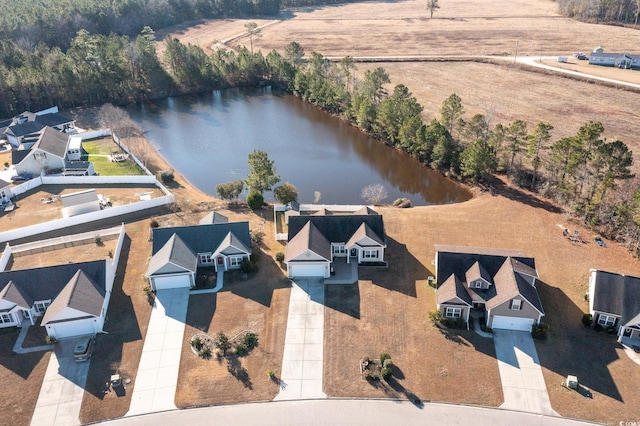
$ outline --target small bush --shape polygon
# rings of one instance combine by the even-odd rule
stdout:
[[[46,343],[49,344],[54,344],[58,341],[57,340],[55,337],[51,336],[46,336],[45,339]]]
[[[258,247],[262,245],[265,234],[264,232],[258,231],[254,231],[256,232],[252,232],[250,236],[251,242],[253,245]]]
[[[245,345],[249,348],[252,348],[256,346],[258,341],[258,337],[256,333],[247,333],[244,337],[244,341]]]
[[[198,275],[196,278],[196,287],[202,287],[206,286],[207,282],[207,277],[203,275]]]
[[[284,253],[282,252],[277,252],[275,256],[276,261],[281,262],[283,262],[285,257]]]
[[[162,182],[165,183],[169,183],[174,182],[175,179],[174,172],[171,168],[170,170],[165,170],[161,171],[159,175]]]
[[[246,201],[249,207],[253,210],[254,210],[258,209],[262,207],[264,203],[264,199],[263,194],[257,191],[253,191],[248,194]]]
[[[209,359],[211,356],[211,349],[207,347],[203,347],[199,352],[199,356],[204,359]]]
[[[382,366],[385,368],[387,368],[392,369],[394,365],[392,360],[389,357],[382,362]]]
[[[95,236],[94,239],[95,244],[98,245],[102,243],[102,240],[100,236]]]
[[[247,274],[252,272],[255,271],[256,267],[249,259],[245,258],[241,261],[240,267],[240,271],[243,273]]]
[[[429,317],[433,325],[437,325],[439,323],[443,323],[444,319],[444,317],[442,313],[438,310],[434,310],[429,312]]]
[[[532,329],[531,333],[533,338],[538,339],[546,339],[548,327],[548,324],[534,323],[532,327]]]
[[[248,351],[248,346],[243,343],[237,345],[235,351],[237,356],[244,356]]]
[[[367,371],[365,378],[368,380],[379,380],[379,376],[377,372],[373,371]]]
[[[387,360],[390,360],[391,358],[390,354],[386,352],[384,352],[380,354],[380,361],[383,366],[385,364],[383,363]]]
[[[143,292],[148,296],[152,296],[153,292],[150,286],[146,286],[144,287],[143,288]]]
[[[381,370],[381,375],[384,380],[388,380],[391,378],[392,374],[392,369],[383,367]]]
[[[159,222],[155,219],[154,219],[150,221],[150,227],[153,228],[158,228],[159,226]]]
[[[108,252],[108,256],[111,260],[113,257],[113,252],[114,251],[110,250]]]
[[[228,351],[231,347],[231,343],[225,333],[221,331],[216,334],[214,341],[214,344],[217,349],[224,355],[226,355],[227,349]]]
[[[266,372],[267,376],[271,379],[275,379],[277,373],[277,369],[267,369]]]
[[[598,332],[602,331],[603,329],[602,325],[601,325],[598,323],[597,322],[594,326],[594,330]]]
[[[405,198],[398,198],[393,202],[393,206],[399,208],[407,208],[411,207],[411,202],[409,199]]]
[[[593,319],[591,314],[587,313],[582,316],[582,323],[585,327],[589,327],[591,324]]]
[[[202,348],[202,342],[200,338],[196,336],[191,341],[191,346],[197,350],[198,351],[200,351]]]

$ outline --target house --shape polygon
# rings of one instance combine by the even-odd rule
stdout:
[[[101,206],[99,197],[94,188],[82,191],[61,195],[60,198],[63,204],[62,213],[64,218],[101,210]]]
[[[491,328],[530,331],[534,323],[539,323],[544,315],[542,305],[535,284],[538,276],[536,271],[535,260],[518,251],[512,250],[436,245],[436,277],[437,289],[436,294],[437,308],[446,318],[460,318],[467,323],[473,310],[484,313],[486,326]]]
[[[75,263],[32,269],[0,272],[0,327],[20,326],[24,320],[34,325],[37,317],[42,317],[41,325],[45,327],[48,335],[57,338],[62,338],[97,333],[102,331],[113,285],[114,275],[109,261],[103,260]]]
[[[626,69],[640,69],[640,55],[636,55],[624,53],[607,53],[598,48],[598,51],[591,52],[589,59],[589,64],[596,65],[607,66]]]
[[[384,264],[384,251],[386,243],[383,220],[382,216],[371,210],[372,214],[349,214],[311,215],[289,216],[288,231],[288,241],[285,252],[285,261],[289,277],[309,277],[328,278],[331,273],[331,264],[338,259],[345,259],[347,263],[356,262],[361,265],[368,264]]]
[[[626,275],[592,269],[589,280],[589,309],[594,323],[606,328],[612,327],[617,330],[618,340],[625,338],[640,339],[640,278]]]
[[[172,288],[194,288],[197,268],[202,267],[214,267],[216,272],[239,268],[243,260],[251,258],[251,243],[248,222],[234,222],[232,223],[214,223],[191,226],[160,228],[153,229],[152,256],[146,273],[153,291]]]
[[[56,130],[51,127],[46,127],[39,135],[37,142],[28,150],[12,150],[12,160],[18,175],[38,176],[42,173],[61,172],[64,170],[69,136]]]
[[[4,135],[12,146],[16,149],[21,146],[25,149],[29,149],[38,139],[42,130],[46,127],[51,127],[58,131],[67,133],[72,132],[75,128],[75,120],[72,119],[58,113],[57,107],[56,107],[34,113],[26,111],[21,114],[14,117],[8,123],[3,123],[4,131]]]

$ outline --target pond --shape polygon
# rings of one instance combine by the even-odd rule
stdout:
[[[388,196],[382,203],[391,203],[400,196],[410,199],[413,205],[447,204],[465,201],[472,197],[468,190],[426,167],[407,155],[367,136],[355,128],[290,95],[280,95],[267,88],[259,90],[232,89],[194,96],[175,97],[127,107],[131,117],[146,133],[147,138],[172,167],[202,191],[215,195],[216,184],[245,178],[248,173],[248,154],[257,149],[267,152],[283,182],[291,182],[298,190],[300,203],[317,202],[327,204],[365,204],[360,192],[368,185],[380,183],[387,189]],[[272,200],[272,193],[265,193],[265,199]]]

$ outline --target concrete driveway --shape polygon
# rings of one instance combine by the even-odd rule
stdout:
[[[551,406],[534,342],[529,332],[503,330],[493,329],[494,341],[504,396],[504,402],[500,408],[550,415],[558,415]]]
[[[71,338],[58,341],[55,345],[53,354],[51,355],[30,425],[42,426],[46,425],[67,426],[80,424],[79,415],[90,362],[75,362],[73,354],[75,339]],[[10,419],[6,419],[7,424],[11,423]]]
[[[189,289],[185,288],[161,290],[156,292],[156,296],[144,343],[138,371],[134,383],[134,387],[129,411],[126,415],[131,415],[176,409],[174,402],[178,376],[183,339],[189,296]]]

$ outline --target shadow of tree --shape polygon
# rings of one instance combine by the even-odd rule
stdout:
[[[249,389],[253,389],[251,380],[247,371],[242,365],[241,360],[237,357],[231,357],[227,359],[227,371],[235,378],[242,383],[245,387]]]

